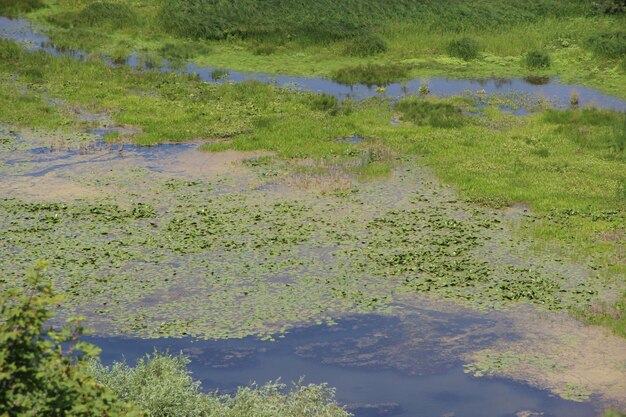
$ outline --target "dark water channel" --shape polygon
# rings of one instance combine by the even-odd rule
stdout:
[[[523,415],[563,417],[594,416],[596,412],[591,405],[556,398],[547,392],[501,378],[476,378],[464,373],[462,365],[455,355],[441,355],[441,337],[477,325],[489,326],[490,322],[475,317],[471,318],[432,311],[424,314],[437,315],[436,324],[424,327],[425,337],[433,338],[430,342],[407,348],[407,332],[399,318],[375,315],[356,316],[341,320],[334,326],[320,325],[292,330],[285,338],[272,342],[252,338],[212,341],[202,341],[187,339],[158,339],[152,340],[94,337],[89,340],[103,348],[102,359],[107,364],[125,359],[132,364],[138,358],[156,349],[173,353],[183,352],[192,359],[189,367],[195,379],[201,380],[203,389],[231,393],[238,387],[254,381],[261,383],[279,378],[286,383],[305,377],[304,383],[326,383],[337,389],[337,399],[358,417],[434,417],[438,416],[499,417]],[[377,351],[381,344],[397,347],[397,353],[389,354],[393,349],[379,355]],[[403,367],[391,365],[396,359],[405,362]],[[475,339],[479,346],[486,341]]]
[[[580,106],[592,106],[626,112],[626,100],[621,99],[584,86],[563,84],[556,78],[544,78],[530,77],[526,79],[453,79],[438,77],[412,80],[400,83],[393,83],[386,86],[385,96],[394,98],[417,93],[420,86],[427,85],[432,95],[443,97],[472,93],[488,95],[495,94],[507,97],[517,95],[526,97],[527,107],[535,105],[541,100],[546,100],[557,108],[569,108],[571,93],[577,91]],[[165,72],[181,72],[198,75],[203,81],[221,83],[253,80],[299,90],[330,94],[340,99],[350,98],[358,100],[381,95],[375,87],[362,84],[346,85],[322,78],[288,76],[228,70],[210,67],[203,67],[188,62],[180,67],[172,67],[164,60],[161,66],[153,69]],[[0,17],[0,38],[12,39],[21,43],[31,50],[43,50],[54,55],[65,55],[85,60],[90,56],[82,51],[60,49],[53,46],[46,36],[36,32],[25,20]],[[133,55],[125,63],[133,68],[144,69],[148,67],[138,55]],[[522,114],[526,112],[523,108],[512,108],[516,114]],[[502,104],[502,108],[509,108],[509,104]]]

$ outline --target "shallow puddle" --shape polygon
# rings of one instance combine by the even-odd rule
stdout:
[[[464,373],[460,362],[455,357],[441,358],[438,352],[423,346],[403,351],[405,355],[415,357],[417,365],[412,372],[402,371],[376,361],[359,361],[359,357],[367,357],[372,348],[372,339],[383,339],[387,346],[404,346],[407,338],[414,337],[413,328],[407,335],[402,322],[398,318],[376,315],[360,315],[341,320],[334,326],[317,326],[295,329],[278,342],[265,342],[252,338],[211,341],[199,341],[188,339],[150,339],[90,338],[103,349],[102,357],[105,364],[125,359],[131,363],[141,356],[153,352],[153,348],[174,353],[183,352],[192,359],[189,368],[195,378],[202,381],[204,390],[219,389],[223,392],[230,392],[253,381],[261,383],[280,378],[282,382],[298,381],[300,377],[305,377],[305,383],[327,383],[337,389],[337,399],[358,417],[379,417],[386,416],[409,417],[461,416],[472,417],[535,415],[561,417],[589,417],[597,414],[592,405],[559,399],[544,391],[500,378],[476,378]],[[450,316],[435,311],[421,311],[425,322],[422,328],[435,344],[453,336],[451,329],[458,331],[468,326],[488,326],[490,321],[476,317]],[[449,326],[436,327],[433,322],[446,322]],[[343,354],[329,346],[341,346]]]
[[[386,97],[397,98],[410,94],[417,94],[421,86],[427,85],[431,94],[438,97],[445,97],[465,94],[480,98],[484,96],[494,95],[500,98],[494,102],[502,108],[511,110],[516,114],[526,114],[528,109],[542,104],[560,108],[569,108],[571,95],[575,92],[579,96],[578,105],[626,111],[626,100],[621,99],[584,86],[563,84],[556,78],[545,78],[531,77],[524,79],[452,79],[440,77],[425,78],[387,85],[383,92],[375,87],[362,84],[346,85],[322,78],[289,76],[228,70],[211,67],[204,67],[189,63],[180,68],[171,67],[165,60],[160,68],[151,68],[165,72],[181,72],[198,75],[204,81],[222,83],[255,80],[287,88],[329,94],[341,99],[352,99],[359,100],[382,95]],[[27,21],[20,19],[10,19],[0,16],[0,37],[12,39],[21,43],[31,50],[44,50],[54,55],[65,55],[85,60],[89,55],[80,51],[56,49],[46,36],[36,32]],[[146,69],[145,65],[137,55],[133,55],[125,63],[135,68]]]

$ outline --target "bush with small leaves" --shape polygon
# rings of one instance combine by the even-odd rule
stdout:
[[[383,38],[376,34],[365,34],[356,37],[350,41],[344,51],[345,55],[366,57],[386,52],[387,50],[387,44]]]
[[[548,68],[551,66],[551,60],[550,56],[547,52],[543,51],[532,51],[527,53],[524,59],[525,65],[529,68],[533,69]]]
[[[69,325],[58,330],[44,328],[54,314],[49,310],[62,301],[54,292],[52,285],[42,275],[46,264],[38,263],[28,274],[28,288],[13,287],[6,289],[0,297],[0,415],[15,417],[38,416],[97,417],[142,416],[143,412],[119,400],[112,391],[98,384],[88,373],[86,368],[87,360],[97,356],[98,350],[95,346],[77,340],[82,331],[78,318],[69,321]]]
[[[479,43],[475,40],[469,37],[465,37],[460,39],[454,40],[449,43],[447,49],[450,56],[461,58],[467,61],[474,59],[478,57],[480,51],[480,47]]]

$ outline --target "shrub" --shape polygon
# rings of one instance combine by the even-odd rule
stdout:
[[[474,59],[478,57],[480,48],[478,42],[470,37],[465,37],[460,39],[451,41],[448,45],[447,51],[450,56],[461,58],[467,61]]]
[[[606,32],[593,35],[587,39],[586,43],[591,50],[596,54],[603,57],[615,59],[626,56],[626,31],[615,31],[613,32]]]
[[[603,14],[618,14],[626,12],[626,0],[597,0],[593,2],[594,8],[599,12]]]
[[[460,109],[452,104],[439,102],[434,102],[413,98],[408,98],[399,101],[395,106],[396,110],[402,113],[402,120],[409,121],[419,125],[429,125],[434,127],[447,128],[452,128],[461,127],[464,123],[465,117]]]
[[[343,84],[352,85],[361,83],[370,86],[376,85],[381,86],[407,78],[410,66],[399,64],[367,64],[347,67],[339,69],[332,74],[331,78],[335,81]]]
[[[551,59],[549,54],[544,51],[531,51],[526,54],[524,59],[525,65],[529,68],[533,69],[546,68],[550,67],[551,63]]]
[[[188,359],[182,355],[174,356],[156,352],[139,360],[134,368],[123,362],[106,367],[94,360],[91,365],[91,372],[97,381],[111,390],[124,400],[137,404],[148,411],[150,417],[202,417],[206,416],[235,417],[261,416],[266,417],[348,417],[348,413],[335,403],[333,390],[323,385],[308,385],[296,384],[288,392],[283,384],[269,383],[261,387],[254,385],[239,389],[234,396],[201,393],[199,382],[194,381],[186,367]]]
[[[6,290],[0,297],[0,388],[0,415],[21,416],[81,416],[85,417],[118,416],[141,416],[139,411],[121,401],[109,390],[97,384],[89,375],[86,369],[86,360],[97,355],[97,349],[90,344],[75,341],[82,332],[77,319],[70,320],[70,325],[59,330],[43,329],[53,315],[49,309],[59,304],[60,300],[55,294],[51,284],[42,277],[43,264],[39,264],[28,273],[28,289],[13,287]]]
[[[376,34],[365,34],[365,35],[357,37],[350,41],[344,51],[344,54],[354,56],[359,56],[364,57],[387,52],[387,44],[383,38]]]
[[[323,93],[324,94],[315,95],[311,100],[311,107],[313,110],[324,111],[328,111],[336,108],[338,104],[338,100],[336,97],[329,94]]]

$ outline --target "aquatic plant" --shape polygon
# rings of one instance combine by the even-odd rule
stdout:
[[[364,84],[370,86],[382,86],[408,78],[408,73],[411,67],[407,65],[399,64],[371,64],[351,66],[338,69],[331,74],[331,79],[337,82],[350,85],[359,84]]]
[[[465,118],[460,108],[448,103],[422,100],[414,98],[407,98],[399,101],[395,104],[394,109],[402,113],[402,120],[411,122],[418,125],[429,125],[434,127],[447,128],[457,128],[462,126],[465,122]]]
[[[573,90],[570,95],[570,98],[569,103],[570,101],[570,106],[574,108],[578,107],[580,98],[578,92],[575,90]]]
[[[175,43],[166,43],[158,49],[161,56],[171,61],[178,62],[189,60],[199,55],[205,54],[209,52],[209,47],[201,43],[181,42]]]
[[[463,37],[463,38],[451,41],[448,45],[447,51],[450,56],[461,58],[466,61],[472,60],[477,58],[479,54],[480,50],[479,43],[475,39],[467,37]]]
[[[532,69],[536,69],[547,68],[551,66],[551,59],[549,54],[545,51],[531,51],[526,54],[524,58],[524,62],[527,67]]]

